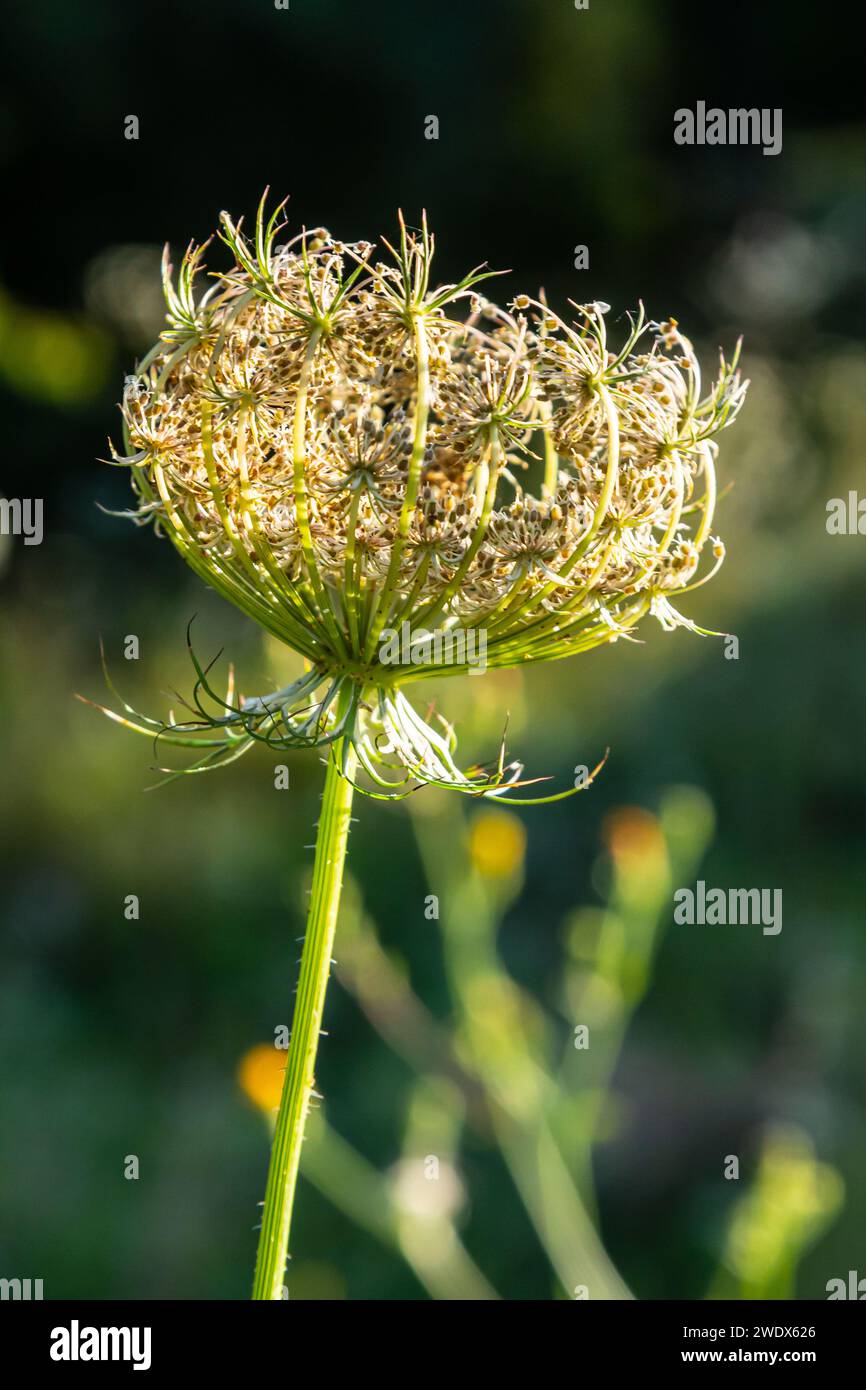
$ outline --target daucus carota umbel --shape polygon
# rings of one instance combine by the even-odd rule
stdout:
[[[564,657],[630,635],[644,616],[699,630],[673,604],[717,570],[725,549],[712,534],[717,436],[735,417],[745,394],[733,355],[704,394],[694,350],[675,324],[630,317],[618,346],[608,344],[605,304],[581,305],[565,322],[542,301],[521,294],[504,310],[477,288],[490,274],[479,267],[454,285],[433,286],[433,236],[401,226],[397,246],[341,243],[321,228],[282,241],[281,207],[267,219],[263,200],[251,238],[225,213],[220,233],[233,261],[198,298],[204,247],[189,247],[175,284],[165,262],[168,328],[124,388],[124,446],[113,461],[129,466],[139,502],[134,518],[165,532],[198,575],[307,660],[305,673],[286,689],[255,698],[217,697],[197,662],[196,710],[188,722],[167,726],[137,717],[122,722],[177,744],[205,746],[196,771],[236,757],[260,742],[279,748],[330,745],[310,916],[284,1091],[268,1183],[254,1296],[280,1296],[291,1207],[338,900],[352,791],[357,776],[370,795],[400,796],[423,782],[499,799],[521,785],[521,766],[500,756],[485,768],[459,769],[449,726],[422,719],[405,692],[419,678],[467,672],[482,648],[486,667],[511,667]]]

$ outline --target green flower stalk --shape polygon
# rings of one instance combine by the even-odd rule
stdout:
[[[339,242],[322,228],[283,240],[282,206],[267,217],[263,198],[251,237],[225,213],[219,234],[232,260],[201,296],[196,289],[205,247],[189,246],[176,279],[163,263],[168,327],[124,387],[124,445],[111,461],[129,468],[138,503],[132,519],[165,533],[198,576],[305,659],[305,672],[287,687],[256,698],[217,693],[191,648],[197,678],[189,719],[164,723],[127,711],[121,722],[170,744],[200,749],[188,772],[207,771],[255,747],[326,749],[327,773],[317,840],[313,889],[288,1061],[266,1190],[254,1298],[281,1297],[293,1199],[335,928],[353,789],[391,800],[425,783],[500,800],[526,785],[521,763],[506,760],[504,741],[489,765],[462,769],[455,760],[455,733],[442,717],[421,717],[406,692],[420,679],[555,660],[630,636],[644,617],[702,632],[673,603],[714,575],[725,549],[712,533],[719,432],[734,420],[745,394],[733,353],[705,394],[693,348],[675,323],[630,316],[620,347],[609,346],[605,304],[576,305],[570,322],[557,317],[543,300],[521,295],[501,309],[478,289],[492,273],[479,266],[453,285],[433,286],[434,240],[424,221],[417,232],[400,223],[397,246]],[[523,480],[531,472],[542,475],[534,496]],[[573,792],[519,799],[535,805]]]

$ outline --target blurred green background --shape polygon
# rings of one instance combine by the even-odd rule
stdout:
[[[266,1160],[273,1031],[288,1022],[322,770],[314,755],[294,759],[289,791],[274,790],[273,756],[263,751],[226,772],[153,791],[152,750],[71,698],[105,699],[98,637],[124,695],[153,715],[191,685],[184,638],[192,614],[202,655],[226,648],[245,692],[269,688],[286,658],[189,574],[168,544],[96,510],[129,506],[126,474],[101,467],[125,373],[159,331],[158,250],[208,236],[222,207],[250,216],[265,185],[290,198],[290,218],[352,239],[392,233],[397,208],[432,221],[443,281],[481,260],[512,269],[499,298],[543,285],[557,308],[570,297],[677,317],[707,365],[742,332],[751,393],[737,427],[722,439],[721,478],[734,484],[717,513],[729,555],[720,577],[690,600],[689,617],[740,636],[739,660],[725,660],[722,642],[646,626],[642,648],[627,642],[566,663],[437,687],[467,759],[493,755],[507,710],[512,751],[561,786],[611,747],[605,770],[588,794],[513,817],[425,790],[409,809],[361,801],[317,1081],[322,1094],[296,1210],[291,1298],[569,1297],[630,1291],[639,1298],[824,1297],[827,1280],[865,1269],[865,839],[866,538],[825,533],[826,501],[864,485],[866,136],[859,62],[817,5],[783,3],[703,9],[680,0],[495,0],[428,6],[340,0],[118,4],[36,0],[5,15],[0,102],[0,168],[6,200],[0,259],[0,492],[46,499],[42,546],[0,537],[2,756],[0,1276],[43,1278],[46,1298],[246,1298]],[[674,146],[673,110],[695,104],[783,108],[784,151]],[[713,885],[783,889],[784,928],[674,926],[671,893],[700,877]],[[124,919],[126,895],[140,895],[140,920]],[[126,635],[140,637],[140,660],[123,659]],[[590,269],[574,270],[574,246],[589,246]],[[124,139],[126,115],[140,117],[140,139]],[[726,1155],[740,1156],[740,1179],[725,1179]],[[428,114],[440,118],[439,141],[423,138]],[[440,896],[439,921],[424,915],[427,894]],[[139,1180],[124,1178],[125,1156],[139,1157]]]

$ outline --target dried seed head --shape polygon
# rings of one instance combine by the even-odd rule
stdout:
[[[220,235],[233,259],[202,297],[195,295],[203,248],[189,247],[175,285],[166,262],[167,329],[123,390],[125,455],[140,502],[139,520],[156,522],[200,575],[329,677],[350,677],[365,690],[395,687],[420,673],[383,666],[379,652],[382,632],[404,624],[433,631],[484,629],[488,665],[502,667],[555,658],[628,635],[646,613],[655,613],[666,629],[682,621],[670,598],[696,585],[715,506],[716,435],[736,417],[745,393],[733,356],[704,395],[694,351],[672,318],[653,326],[639,312],[617,350],[608,346],[605,304],[575,305],[576,318],[566,323],[540,301],[518,294],[509,313],[476,293],[482,267],[441,290],[431,285],[432,235],[400,226],[400,244],[378,260],[370,242],[339,242],[321,228],[276,245],[281,209],[266,221],[263,201],[252,238],[223,213]],[[533,496],[518,482],[519,472],[537,467],[544,452],[544,481]],[[430,674],[466,669],[465,661],[431,663]],[[725,551],[714,538],[709,547],[717,566]]]

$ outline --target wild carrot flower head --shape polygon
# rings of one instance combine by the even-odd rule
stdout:
[[[401,220],[397,246],[339,242],[322,228],[282,241],[281,207],[267,220],[263,200],[251,237],[225,213],[219,235],[231,254],[231,266],[198,296],[205,247],[189,246],[175,284],[166,260],[167,329],[123,390],[124,450],[113,459],[129,466],[139,505],[134,518],[165,532],[198,575],[307,660],[305,676],[266,699],[220,701],[227,747],[205,756],[206,765],[255,743],[307,745],[343,738],[382,793],[415,779],[500,795],[520,775],[516,765],[462,774],[452,761],[453,738],[422,721],[403,693],[417,678],[471,671],[483,636],[484,665],[495,668],[555,659],[630,635],[648,613],[667,627],[690,626],[673,602],[713,575],[725,552],[712,532],[718,435],[735,417],[745,394],[733,355],[705,393],[693,349],[676,324],[630,317],[620,345],[609,345],[605,304],[575,306],[568,322],[539,300],[520,294],[506,310],[483,298],[476,286],[490,274],[480,266],[453,284],[436,287],[431,279],[434,241],[426,226],[410,232]],[[196,718],[164,735],[197,734]],[[197,695],[213,693],[200,667]]]

